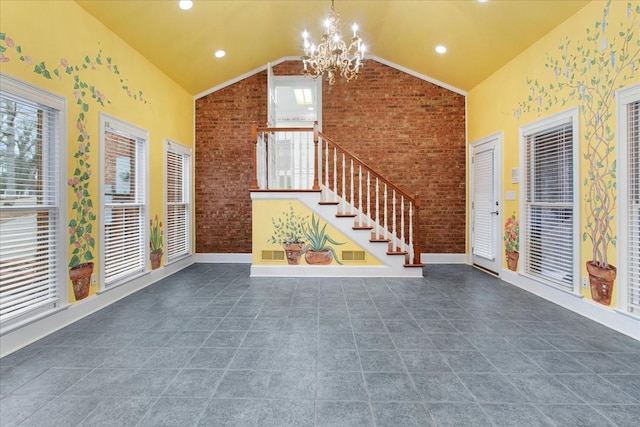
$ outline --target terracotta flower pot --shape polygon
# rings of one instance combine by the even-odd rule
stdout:
[[[81,300],[87,297],[89,293],[91,277],[94,267],[94,263],[91,262],[84,264],[69,269],[69,275],[71,280],[76,301]]]
[[[517,271],[517,265],[519,257],[519,252],[515,251],[510,251],[512,252],[506,252],[506,256],[507,266],[509,270],[513,271]]]
[[[152,270],[154,270],[160,267],[163,253],[161,250],[157,250],[159,251],[154,251],[150,253],[150,258]]]
[[[615,266],[609,264],[609,268],[602,268],[598,266],[591,261],[586,261],[586,268],[589,275],[590,288],[593,301],[609,306],[611,302],[611,298],[613,290],[614,281],[617,274],[617,270]]]
[[[332,253],[329,249],[325,249],[325,250],[317,252],[316,251],[308,250],[305,254],[305,260],[307,264],[316,265],[326,265],[331,263],[333,259]]]
[[[305,244],[301,242],[299,243],[283,243],[283,247],[285,251],[288,265],[297,265],[300,263],[301,255],[302,250]]]

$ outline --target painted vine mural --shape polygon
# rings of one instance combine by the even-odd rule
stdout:
[[[50,68],[45,61],[38,61],[24,52],[22,47],[6,34],[0,31],[0,62],[8,62],[15,59],[33,68],[33,72],[48,80],[56,79],[71,86],[77,114],[75,122],[77,149],[73,155],[75,165],[72,176],[68,177],[69,198],[72,202],[68,225],[69,244],[71,253],[68,266],[76,301],[86,298],[89,293],[90,278],[94,267],[95,236],[94,232],[96,217],[94,203],[90,190],[90,184],[93,172],[91,161],[91,136],[87,130],[88,114],[92,105],[104,106],[112,103],[106,95],[90,82],[91,74],[105,70],[118,78],[120,87],[133,100],[144,104],[148,103],[141,91],[135,91],[130,88],[127,79],[122,77],[117,65],[113,63],[112,58],[104,55],[101,48],[95,56],[86,55],[79,64],[72,64],[63,56],[55,68]]]
[[[569,101],[577,101],[586,143],[584,154],[588,167],[588,173],[582,184],[584,188],[584,202],[586,218],[582,239],[592,244],[592,258],[585,264],[589,275],[592,300],[609,306],[617,269],[608,259],[609,248],[616,245],[617,237],[611,224],[615,216],[616,198],[615,120],[612,120],[615,106],[615,94],[637,71],[640,65],[640,39],[633,33],[639,28],[640,4],[626,3],[626,21],[615,23],[609,23],[611,0],[604,7],[601,19],[591,28],[587,28],[584,40],[572,40],[567,37],[558,47],[558,52],[554,55],[548,54],[544,66],[554,74],[553,82],[545,85],[534,79],[526,80],[530,90],[528,98],[519,104],[514,113],[518,120],[522,114],[530,112],[540,113],[549,111],[552,107],[568,105]]]

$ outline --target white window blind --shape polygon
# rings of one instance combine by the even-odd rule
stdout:
[[[127,130],[126,125],[113,121],[105,122],[103,138],[104,192],[104,263],[105,285],[108,286],[128,277],[143,272],[145,265],[145,175],[145,139]]]
[[[627,309],[636,315],[640,315],[640,100],[627,104],[626,125],[627,141],[627,181],[628,185],[627,206],[627,246],[626,265],[627,275],[626,279],[627,285]]]
[[[485,150],[474,156],[474,190],[475,194],[474,207],[474,235],[473,250],[474,254],[492,260],[495,258],[494,253],[494,239],[493,216],[490,212],[495,209],[494,202],[494,185],[493,181],[494,171],[493,150]]]
[[[167,233],[166,242],[167,260],[170,261],[190,253],[190,155],[188,149],[172,142],[167,142],[167,219],[166,229]]]
[[[525,223],[521,230],[525,235],[526,248],[525,253],[524,272],[561,287],[573,289],[574,236],[573,229],[574,216],[573,183],[573,149],[574,139],[572,121],[568,121],[524,135],[526,164]]]
[[[60,218],[57,189],[59,182],[58,148],[60,144],[60,132],[63,103],[58,100],[53,100],[54,107],[36,102],[22,95],[31,92],[39,92],[34,88],[23,88],[20,95],[3,91],[19,84],[3,77],[3,89],[0,93],[0,323],[27,317],[55,307],[59,299],[58,282],[63,280],[56,260],[61,250],[63,237],[58,231]]]

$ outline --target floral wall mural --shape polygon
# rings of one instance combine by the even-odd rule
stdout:
[[[582,129],[583,155],[588,172],[582,183],[584,198],[583,241],[590,242],[592,253],[585,266],[590,280],[591,298],[604,305],[610,305],[617,268],[609,261],[618,236],[613,226],[616,205],[616,187],[615,132],[616,126],[614,114],[616,92],[635,76],[640,65],[640,41],[635,34],[640,24],[640,4],[626,3],[626,19],[616,22],[609,22],[611,0],[605,4],[601,18],[585,31],[584,38],[566,38],[559,44],[557,52],[547,55],[545,67],[553,76],[549,83],[543,84],[539,78],[527,78],[530,93],[526,100],[521,101],[514,111],[515,118],[519,119],[527,113],[544,113],[558,106],[578,104]]]
[[[267,242],[274,244],[282,245],[289,265],[299,265],[302,255],[308,265],[328,265],[334,260],[339,264],[343,264],[332,245],[344,245],[346,242],[338,242],[328,234],[326,221],[322,227],[319,219],[312,213],[311,217],[295,210],[291,203],[289,207],[278,216],[271,219],[273,233]]]
[[[163,238],[164,232],[162,228],[163,226],[162,222],[158,220],[158,215],[156,214],[154,219],[150,220],[150,258],[152,269],[154,270],[160,267],[163,253]]]
[[[81,63],[72,64],[63,56],[55,67],[51,68],[46,62],[35,59],[24,50],[21,45],[4,32],[0,32],[0,62],[19,61],[32,68],[32,72],[45,79],[58,81],[60,85],[66,85],[72,89],[75,102],[75,137],[77,148],[73,155],[73,171],[67,182],[71,204],[68,221],[68,230],[70,255],[68,265],[73,288],[74,300],[85,299],[89,294],[91,276],[94,270],[96,243],[96,203],[90,191],[91,180],[96,178],[92,164],[92,137],[88,130],[89,113],[93,105],[104,107],[112,102],[91,80],[96,77],[96,73],[108,73],[116,78],[121,89],[130,98],[138,103],[147,104],[142,92],[133,90],[129,86],[128,80],[122,76],[118,67],[109,56],[104,56],[101,48],[94,56],[85,55]]]

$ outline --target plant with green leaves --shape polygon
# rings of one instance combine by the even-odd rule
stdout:
[[[162,254],[163,246],[163,237],[162,222],[158,220],[158,216],[155,214],[155,219],[150,221],[150,249],[151,253],[158,253]]]
[[[545,67],[554,73],[556,79],[546,86],[536,79],[528,79],[530,94],[526,101],[521,102],[513,114],[519,119],[523,113],[533,112],[542,113],[557,107],[569,105],[570,101],[577,102],[585,130],[583,138],[586,142],[584,156],[587,163],[587,177],[583,180],[586,218],[583,241],[589,240],[592,244],[592,258],[590,263],[602,269],[611,269],[608,259],[609,245],[616,245],[617,237],[613,232],[611,223],[615,215],[616,194],[615,125],[612,121],[616,92],[632,79],[640,66],[640,41],[634,33],[640,24],[640,5],[626,4],[626,21],[621,22],[618,29],[609,20],[611,0],[606,3],[601,19],[591,28],[586,28],[586,41],[573,41],[567,37],[558,47],[559,55],[555,57],[548,55]]]
[[[305,224],[304,233],[307,243],[303,249],[302,253],[306,253],[308,251],[320,252],[328,250],[332,253],[334,258],[338,264],[342,264],[339,260],[335,250],[328,244],[330,243],[334,245],[343,245],[345,242],[340,243],[331,238],[326,232],[327,223],[320,229],[320,220],[315,218],[315,214],[312,214],[311,222],[311,226]]]
[[[285,244],[298,243],[302,244],[304,241],[304,228],[308,218],[295,211],[292,204],[289,204],[289,209],[284,211],[281,216],[274,218],[271,221],[274,229],[273,233],[268,242],[275,244]]]

